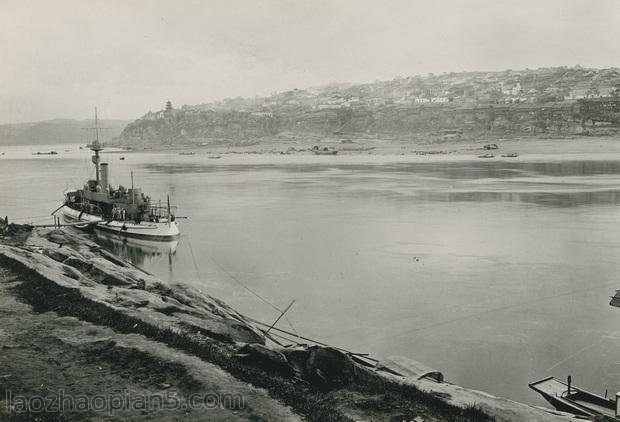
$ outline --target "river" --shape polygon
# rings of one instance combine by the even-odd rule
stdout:
[[[579,148],[569,153],[538,153],[511,159],[479,159],[472,155],[422,156],[358,155],[326,156],[225,154],[219,159],[211,159],[208,154],[184,155],[150,152],[118,153],[103,153],[104,161],[110,162],[111,182],[129,185],[131,169],[137,185],[154,198],[170,198],[178,207],[182,236],[175,249],[143,253],[124,244],[102,242],[163,279],[189,284],[222,299],[248,316],[272,323],[278,314],[270,304],[282,309],[294,299],[294,305],[278,326],[328,343],[381,358],[393,355],[408,356],[442,371],[450,382],[533,404],[545,404],[526,384],[545,376],[572,377],[574,384],[601,394],[620,390],[620,309],[609,307],[610,297],[620,285],[620,148],[608,140],[602,149]],[[31,156],[32,147],[3,147],[0,159],[0,213],[15,221],[52,222],[46,215],[60,203],[64,189],[80,184],[93,173],[88,151],[71,145],[49,147],[60,152],[57,156]]]

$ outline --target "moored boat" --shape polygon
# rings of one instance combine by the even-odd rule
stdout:
[[[169,201],[165,206],[154,204],[150,197],[144,194],[141,189],[133,186],[133,175],[132,179],[132,187],[128,189],[122,186],[115,188],[109,184],[109,176],[108,163],[101,163],[100,151],[104,150],[98,135],[97,118],[95,114],[95,125],[96,139],[88,146],[94,153],[91,160],[95,166],[95,179],[87,181],[82,189],[76,189],[65,192],[65,202],[56,212],[60,213],[65,221],[71,223],[79,228],[92,228],[97,231],[110,233],[125,237],[131,237],[152,240],[169,241],[179,237],[180,233],[176,219]]]
[[[338,150],[332,149],[327,148],[329,147],[320,148],[317,146],[313,146],[312,150],[315,155],[336,155],[338,152]]]
[[[570,376],[568,383],[561,382],[553,377],[549,377],[529,384],[530,388],[542,395],[544,399],[550,403],[555,409],[576,415],[591,418],[603,415],[603,416],[616,417],[616,401],[589,392],[570,385]]]

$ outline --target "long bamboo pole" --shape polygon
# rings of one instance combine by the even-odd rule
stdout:
[[[365,357],[363,358],[376,362],[380,360],[369,357],[366,353],[361,353],[353,352],[349,350],[334,346],[315,340],[281,329],[274,327],[272,329],[279,332],[292,336],[292,337],[304,340],[320,345],[333,348],[353,355],[360,356]],[[266,323],[262,322],[250,317],[244,315],[244,319],[245,318],[255,323],[266,327],[270,327],[270,325]]]

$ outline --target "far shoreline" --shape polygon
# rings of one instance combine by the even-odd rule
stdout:
[[[520,156],[527,154],[551,154],[598,153],[601,147],[606,147],[605,153],[620,152],[620,135],[608,136],[571,136],[497,138],[483,137],[471,138],[455,141],[384,139],[347,138],[347,142],[343,143],[341,138],[327,137],[320,139],[261,139],[250,145],[238,145],[233,141],[223,146],[219,140],[213,144],[197,145],[159,145],[130,148],[119,145],[114,145],[115,150],[107,153],[193,153],[197,155],[211,154],[224,156],[233,155],[273,155],[296,156],[315,156],[310,149],[315,145],[337,150],[338,154],[334,156],[320,156],[323,160],[327,158],[334,159],[344,156],[398,156],[441,157],[450,156],[456,157],[471,156],[476,159],[480,154],[489,153],[495,155],[495,159],[500,159],[502,154],[516,153]],[[495,144],[499,147],[493,150],[486,150],[484,145]]]

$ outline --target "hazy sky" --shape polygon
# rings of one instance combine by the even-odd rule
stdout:
[[[225,0],[221,1],[127,0],[50,0],[44,1],[0,0],[0,123],[58,118],[89,118],[96,104],[102,118],[136,118],[148,111],[161,109],[168,98],[177,106],[237,96],[252,96],[332,82],[363,82],[431,72],[516,69],[579,64],[590,67],[620,66],[620,0],[404,0],[400,1],[330,0]]]

